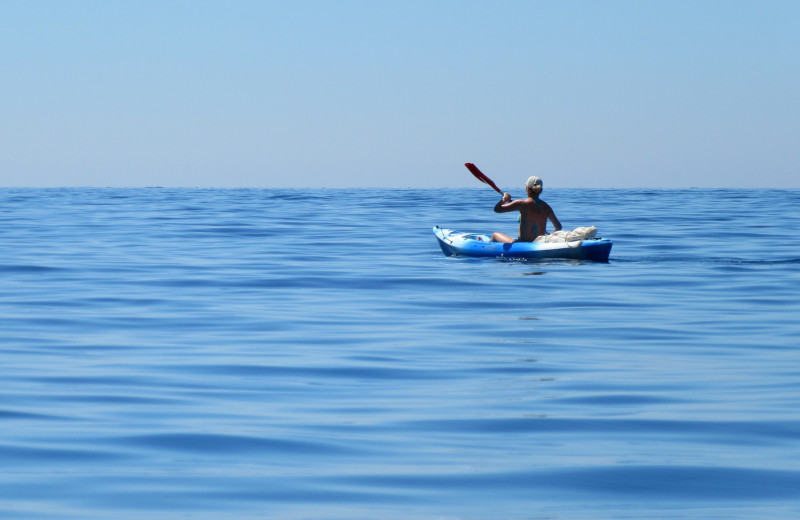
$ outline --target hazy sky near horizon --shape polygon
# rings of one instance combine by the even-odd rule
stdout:
[[[800,2],[775,0],[636,1],[306,0],[261,1],[145,0],[0,0],[0,186],[427,187],[476,187],[463,162],[474,162],[501,186],[521,186],[528,175],[540,175],[549,187],[800,187]]]

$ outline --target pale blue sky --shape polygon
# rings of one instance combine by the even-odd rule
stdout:
[[[0,186],[427,187],[479,186],[462,165],[473,161],[502,186],[520,186],[530,174],[541,175],[548,187],[800,187],[800,1],[505,1],[393,0],[355,1],[0,0]]]

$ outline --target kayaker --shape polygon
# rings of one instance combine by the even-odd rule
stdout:
[[[509,193],[504,193],[502,199],[494,207],[494,212],[501,213],[516,211],[520,212],[519,223],[519,236],[516,240],[510,236],[499,232],[493,233],[491,240],[495,242],[511,243],[516,241],[525,242],[532,242],[538,236],[546,234],[546,226],[548,218],[553,224],[556,231],[562,230],[562,226],[549,204],[539,198],[543,188],[542,180],[537,176],[531,176],[526,183],[527,198],[512,201]]]

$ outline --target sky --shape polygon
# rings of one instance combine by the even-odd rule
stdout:
[[[565,0],[280,0],[135,0],[0,0],[0,187],[116,186],[257,187],[337,188],[342,187],[448,188],[481,186],[462,165],[472,161],[500,185],[522,185],[529,175],[540,175],[548,187],[635,188],[800,188],[800,1]]]

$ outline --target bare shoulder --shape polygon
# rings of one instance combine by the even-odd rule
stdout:
[[[515,199],[506,204],[510,208],[518,209],[522,207],[527,206],[527,202],[529,202],[525,199]]]
[[[550,205],[545,201],[540,199],[540,203],[543,205],[546,210],[551,211],[552,211],[552,209]]]

